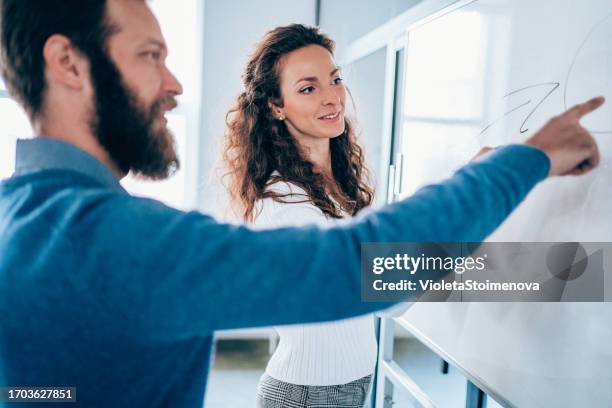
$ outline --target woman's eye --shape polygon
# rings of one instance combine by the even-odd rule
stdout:
[[[299,92],[303,94],[308,94],[314,91],[315,88],[311,86],[307,86],[309,87],[302,88]]]
[[[335,78],[333,82],[336,85],[338,85],[342,83],[343,81],[344,80],[340,77],[336,78]]]
[[[144,53],[144,56],[154,61],[159,61],[161,58],[161,52],[157,51],[148,51]]]

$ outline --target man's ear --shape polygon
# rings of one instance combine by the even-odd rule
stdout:
[[[273,116],[278,119],[279,118],[284,117],[282,106],[281,102],[278,100],[269,99],[268,101],[268,105],[270,110],[271,111]]]
[[[43,49],[43,56],[45,61],[47,74],[56,82],[68,87],[79,90],[83,88],[85,82],[89,77],[88,69],[89,65],[86,57],[75,48],[70,40],[66,36],[55,34],[47,39]]]

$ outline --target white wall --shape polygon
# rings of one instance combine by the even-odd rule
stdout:
[[[422,0],[384,0],[380,1],[370,0],[321,0],[320,20],[319,24],[322,29],[335,40],[338,45],[339,49],[352,42],[410,8]]]
[[[202,211],[216,215],[221,215],[223,189],[210,180],[215,176],[220,151],[223,143],[225,124],[225,114],[235,98],[242,90],[241,75],[248,56],[264,33],[277,26],[298,23],[314,25],[315,21],[315,0],[286,1],[278,0],[234,0],[230,2],[221,0],[206,0],[204,15],[204,49],[202,103],[200,151],[199,188],[199,207]]]

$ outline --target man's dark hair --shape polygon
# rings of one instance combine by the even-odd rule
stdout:
[[[10,93],[23,107],[32,120],[42,113],[45,90],[45,64],[43,54],[44,46],[49,37],[55,34],[65,35],[72,43],[90,62],[90,73],[94,94],[93,107],[89,121],[90,129],[120,171],[126,174],[130,171],[152,179],[165,179],[175,172],[180,166],[171,132],[166,127],[160,128],[155,126],[163,112],[176,106],[174,95],[166,95],[157,99],[151,106],[143,106],[136,94],[123,80],[122,76],[109,54],[107,44],[109,36],[118,31],[118,27],[109,22],[106,11],[107,0],[0,0],[0,70]]]
[[[45,64],[43,56],[44,45],[50,36],[60,34],[69,38],[73,45],[91,61],[96,61],[106,56],[106,40],[113,30],[106,17],[106,0],[0,0],[0,71],[9,92],[23,107],[32,119],[41,113],[46,88],[45,79]]]

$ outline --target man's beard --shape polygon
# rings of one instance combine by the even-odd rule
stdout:
[[[176,153],[173,135],[159,119],[166,110],[176,107],[175,98],[170,95],[160,98],[149,108],[142,106],[135,93],[123,81],[120,73],[109,57],[105,56],[99,58],[92,66],[91,74],[95,95],[95,108],[90,123],[92,131],[113,162],[122,173],[126,174],[131,171],[134,175],[155,180],[162,180],[172,176],[181,166]]]

